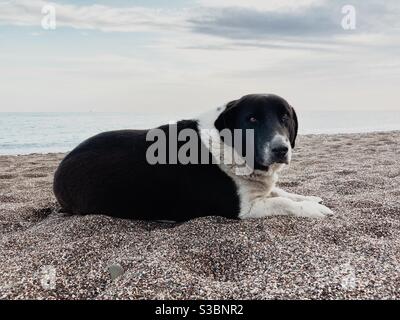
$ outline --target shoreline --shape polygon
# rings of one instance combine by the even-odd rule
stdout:
[[[333,133],[309,133],[305,134],[299,133],[299,137],[303,136],[304,137],[311,136],[309,137],[320,136],[341,136],[356,135],[381,134],[386,134],[393,133],[395,134],[400,132],[400,128],[399,130],[389,130],[362,132],[355,132]],[[19,156],[40,155],[50,155],[65,154],[71,151],[73,149],[71,149],[67,151],[60,151],[42,152],[24,153],[20,153],[2,154],[0,151],[0,157],[3,156]]]
[[[291,165],[282,172],[278,185],[286,191],[321,197],[335,213],[333,217],[321,220],[280,216],[249,220],[230,220],[215,216],[196,219],[180,224],[173,224],[115,219],[101,215],[69,216],[59,212],[52,190],[52,180],[55,169],[66,153],[0,155],[0,299],[399,299],[400,263],[400,164],[400,130],[386,132],[347,134],[317,134],[299,135]],[[107,268],[116,264],[122,267],[124,273],[113,281]]]

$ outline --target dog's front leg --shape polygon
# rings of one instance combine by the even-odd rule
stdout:
[[[323,201],[321,198],[313,196],[305,196],[287,192],[277,187],[274,187],[271,192],[271,196],[274,197],[280,197],[287,198],[294,201],[310,201],[320,203],[324,202]]]
[[[333,213],[329,208],[316,202],[306,201],[294,201],[288,198],[280,197],[270,197],[268,198],[260,198],[255,200],[251,203],[249,211],[242,214],[238,217],[242,219],[255,218],[260,218],[268,216],[281,215],[287,215],[300,217],[319,218],[323,218],[329,215],[332,215]]]

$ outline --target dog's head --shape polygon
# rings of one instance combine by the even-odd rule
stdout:
[[[252,129],[254,133],[254,140],[252,153],[254,154],[254,170],[260,170],[267,171],[272,164],[289,164],[291,159],[291,152],[294,147],[298,129],[298,123],[296,113],[286,100],[276,95],[262,94],[251,94],[230,102],[226,106],[215,122],[215,126],[220,132],[226,128],[232,132],[236,129],[241,129],[241,150],[239,150],[240,155],[245,157],[246,147],[246,129]],[[235,149],[238,141],[233,141]]]

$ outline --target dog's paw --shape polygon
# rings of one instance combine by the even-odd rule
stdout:
[[[325,218],[325,217],[333,215],[333,211],[327,207],[323,205],[316,202],[306,201],[301,201],[303,202],[299,202],[299,210],[297,214],[297,215],[302,217],[317,218]]]
[[[305,196],[305,199],[303,200],[308,201],[319,203],[322,203],[323,201],[323,199],[319,197],[313,196]]]

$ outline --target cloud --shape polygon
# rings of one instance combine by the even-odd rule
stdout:
[[[400,3],[396,0],[390,0],[379,2],[372,0],[353,0],[357,15],[357,29],[353,31],[344,31],[341,26],[343,1],[310,0],[197,0],[194,7],[167,9],[134,6],[126,7],[116,7],[96,4],[88,5],[53,3],[56,9],[57,19],[57,27],[70,27],[81,31],[94,30],[106,32],[152,32],[159,35],[169,34],[169,42],[180,48],[212,50],[223,50],[239,47],[256,47],[268,49],[316,50],[330,50],[339,44],[349,46],[376,45],[376,35],[385,35],[387,46],[394,46],[399,37],[400,25],[398,17],[400,13]],[[0,1],[0,24],[9,25],[40,27],[43,16],[41,9],[50,2],[39,0]],[[362,42],[357,40],[363,38]]]
[[[190,20],[192,29],[195,32],[214,35],[234,39],[250,39],[282,37],[298,37],[319,36],[340,31],[340,19],[335,19],[335,13],[323,7],[314,7],[298,12],[274,12],[232,7],[228,7],[220,10],[210,10],[202,16],[194,18]]]
[[[342,15],[341,10],[343,1],[306,0],[197,0],[196,6],[186,8],[166,9],[133,6],[127,7],[117,7],[94,4],[90,5],[82,5],[59,3],[53,3],[56,9],[58,27],[69,27],[82,30],[98,30],[106,32],[137,32],[142,31],[163,32],[194,33],[215,36],[222,38],[236,40],[285,38],[289,41],[296,39],[322,38],[328,36],[344,35],[344,31],[341,26]],[[398,17],[400,13],[400,3],[396,0],[390,0],[378,2],[373,0],[353,0],[357,15],[357,33],[377,32],[382,33],[398,33],[400,29],[400,23]],[[40,9],[51,2],[40,0],[16,0],[0,2],[0,24],[27,26],[39,26],[43,16]]]
[[[315,38],[319,39],[331,37],[364,33],[398,33],[400,26],[399,20],[400,8],[398,1],[390,0],[378,3],[371,0],[354,2],[356,13],[357,22],[356,31],[351,32],[343,30],[341,23],[344,16],[341,10],[343,6],[342,1],[307,1],[297,8],[284,6],[273,11],[269,10],[261,10],[260,6],[252,7],[245,6],[241,7],[230,6],[218,7],[204,11],[202,15],[190,19],[192,31],[200,33],[233,39],[261,39],[268,40],[277,38],[290,40],[301,39],[305,41]],[[236,2],[243,2],[238,0]]]
[[[40,10],[46,5],[51,4],[56,8],[57,27],[69,27],[77,29],[92,30],[98,30],[106,32],[128,32],[151,31],[159,31],[167,29],[181,30],[186,27],[187,23],[186,14],[185,10],[165,10],[133,6],[125,8],[100,5],[77,5],[56,3],[39,0],[17,0],[9,2],[0,2],[0,24],[4,24],[24,26],[36,26],[40,27],[43,16]]]
[[[205,7],[209,7],[226,8],[226,7],[249,8],[257,10],[269,11],[284,10],[286,9],[295,10],[312,5],[319,4],[324,2],[327,0],[263,0],[199,0],[196,2]]]

